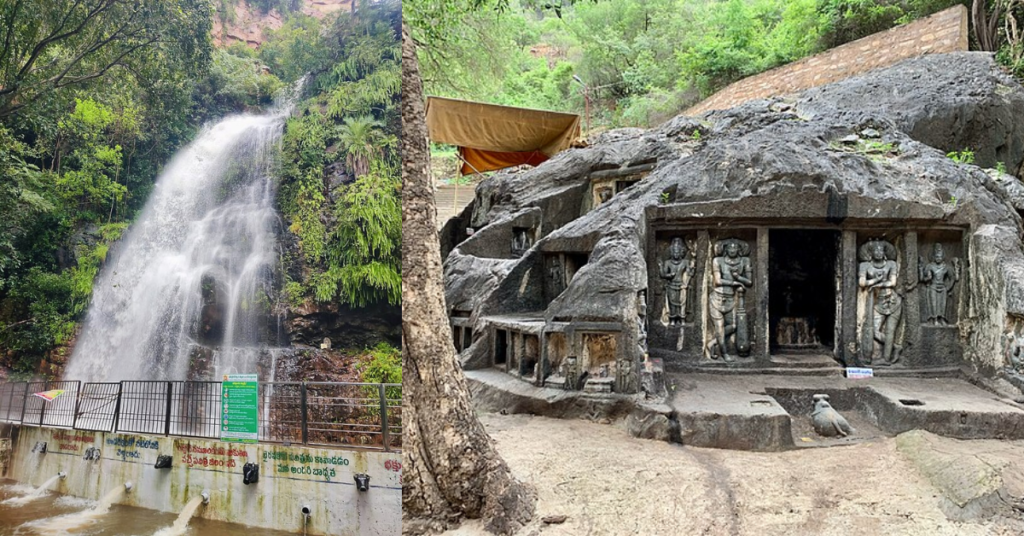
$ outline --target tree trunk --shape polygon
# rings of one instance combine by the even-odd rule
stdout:
[[[1002,15],[1005,0],[996,0],[993,2],[991,15],[987,11],[987,0],[973,0],[971,9],[972,21],[980,50],[990,52],[994,52],[998,50],[999,46],[999,21]]]
[[[403,255],[403,387],[406,403],[403,410],[403,534],[414,534],[441,531],[456,525],[464,518],[483,518],[490,533],[512,534],[532,519],[536,496],[532,489],[514,479],[509,468],[495,450],[493,442],[473,413],[467,381],[455,354],[444,298],[440,250],[433,191],[428,172],[429,158],[422,88],[415,52],[407,27],[403,25],[402,107]]]

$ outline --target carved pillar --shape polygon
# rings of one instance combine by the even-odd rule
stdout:
[[[841,240],[840,261],[837,266],[840,279],[840,287],[841,313],[837,319],[840,326],[839,340],[840,344],[838,355],[847,366],[856,366],[860,364],[859,358],[857,354],[857,304],[858,284],[857,233],[853,231],[843,231]]]
[[[754,338],[751,355],[755,360],[769,361],[769,355],[769,255],[769,233],[767,228],[757,228],[756,255],[754,271],[754,284],[755,306],[752,316],[755,324],[754,329]]]
[[[919,258],[918,232],[907,232],[904,236],[904,263],[902,268],[903,272],[901,279],[904,288],[914,288],[906,292],[904,303],[905,327],[904,354],[912,364],[920,352],[921,346],[921,302],[920,293],[922,289],[918,288]],[[900,364],[906,364],[905,360]]]
[[[691,294],[694,323],[695,328],[686,332],[687,337],[676,346],[700,360],[704,354],[705,348],[709,341],[708,337],[713,337],[713,332],[708,315],[709,305],[710,273],[713,255],[709,231],[703,229],[698,231],[698,239],[697,246],[698,254],[695,259],[697,269],[694,288],[695,292]]]
[[[548,353],[548,332],[545,325],[545,329],[538,335],[539,341],[538,372],[535,383],[538,387],[542,387],[546,378],[552,373]]]

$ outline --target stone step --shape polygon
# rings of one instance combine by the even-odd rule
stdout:
[[[815,366],[803,367],[796,366],[774,367],[760,367],[729,365],[724,363],[717,364],[681,365],[672,367],[672,372],[694,372],[733,375],[772,375],[795,376],[843,376],[843,368],[837,364],[832,367]]]

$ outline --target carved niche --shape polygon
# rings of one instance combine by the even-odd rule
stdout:
[[[668,312],[668,324],[676,326],[682,325],[686,318],[689,289],[695,270],[695,265],[692,252],[693,248],[687,245],[681,237],[672,238],[666,257],[658,261],[659,274],[664,283],[664,292],[666,305]]]
[[[947,326],[953,323],[955,304],[951,298],[962,275],[962,266],[961,261],[958,257],[948,258],[944,244],[937,242],[930,246],[930,255],[926,261],[922,255],[919,259],[918,268],[918,279],[922,296],[921,307],[921,319],[923,323],[935,326]],[[922,246],[921,251],[926,251],[928,246]]]

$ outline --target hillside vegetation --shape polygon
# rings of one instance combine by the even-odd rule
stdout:
[[[577,1],[553,5],[537,0],[447,0],[439,2],[406,2],[406,10],[418,42],[426,93],[504,104],[584,113],[584,83],[594,102],[592,123],[596,126],[652,126],[670,118],[729,83],[876,32],[935,13],[959,3],[979,8],[986,21],[981,33],[972,28],[973,49],[996,51],[999,61],[1019,77],[1024,77],[1024,2],[1017,0],[966,1],[938,0],[624,0]]]
[[[401,5],[386,0],[318,20],[295,11],[296,2],[267,0],[253,3],[260,9],[283,11],[284,23],[257,52],[241,44],[215,50],[211,41],[212,21],[227,4],[205,0],[10,0],[0,3],[0,366],[21,373],[42,372],[40,362],[68,354],[92,292],[92,284],[110,248],[142,209],[163,164],[207,122],[233,112],[258,111],[272,103],[276,94],[310,72],[296,116],[288,122],[282,153],[280,205],[290,231],[298,236],[297,261],[303,268],[283,289],[283,299],[361,305],[378,302],[396,304],[400,298],[398,246],[400,236],[396,141],[400,126],[395,109],[399,98],[397,39]]]

